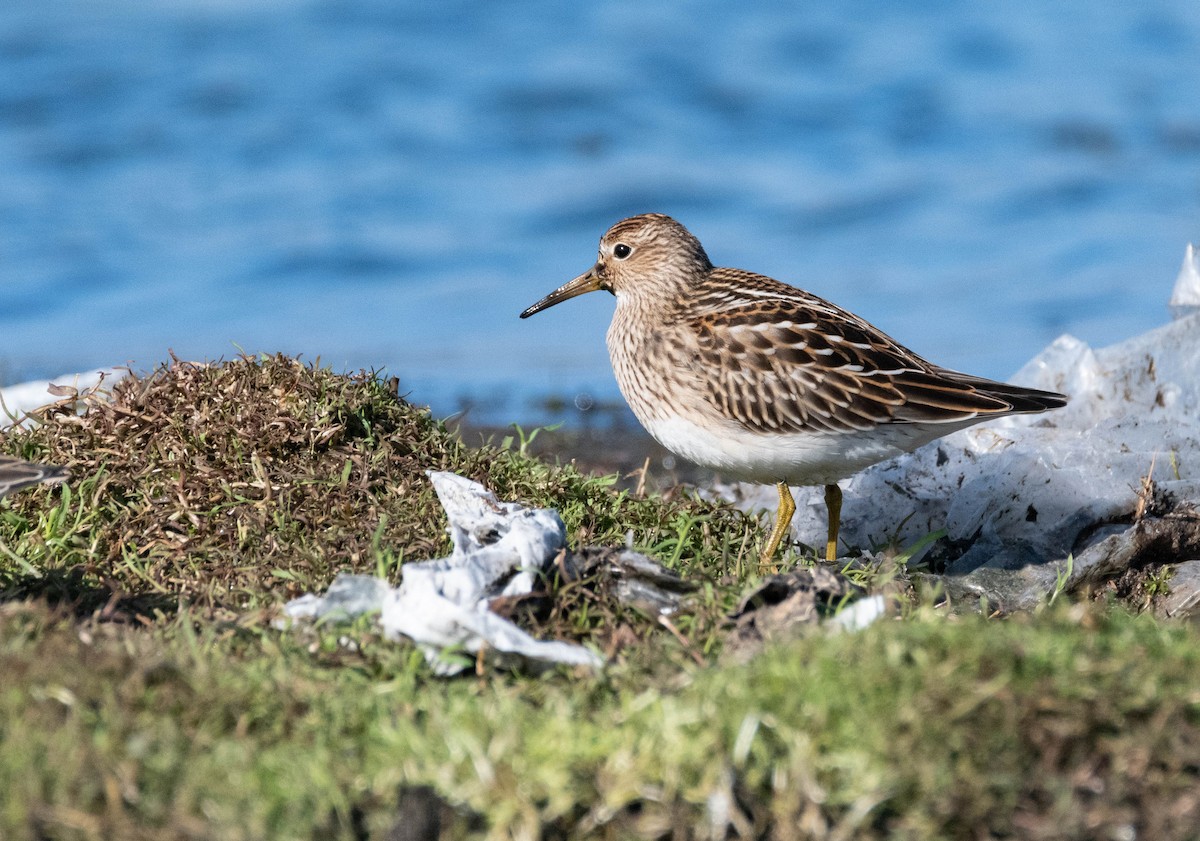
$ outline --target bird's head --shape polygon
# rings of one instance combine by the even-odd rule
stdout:
[[[560,287],[522,312],[520,317],[525,318],[573,297],[597,290],[605,290],[619,297],[626,294],[657,296],[669,294],[711,269],[712,265],[699,241],[685,227],[669,216],[658,214],[643,214],[622,220],[611,227],[600,240],[597,261],[591,269]]]

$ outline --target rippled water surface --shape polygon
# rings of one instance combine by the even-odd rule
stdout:
[[[1200,239],[1200,2],[808,4],[490,3],[7,0],[0,8],[0,378],[11,381],[127,361],[146,368],[173,352],[188,359],[281,349],[342,368],[384,368],[416,399],[449,413],[466,397],[487,399],[498,414],[521,418],[538,394],[616,396],[602,339],[613,305],[605,294],[574,300],[527,322],[515,317],[527,304],[591,265],[600,233],[617,218],[650,209],[674,214],[701,238],[715,262],[773,274],[846,305],[942,364],[1002,378],[1064,330],[1100,346],[1159,324],[1186,241]]]

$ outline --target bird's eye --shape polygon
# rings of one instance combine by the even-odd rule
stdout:
[[[622,243],[619,243],[614,246],[613,253],[614,257],[619,260],[623,260],[629,257],[632,252],[632,248],[626,244]]]

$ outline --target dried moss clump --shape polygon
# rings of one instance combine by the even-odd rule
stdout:
[[[579,540],[619,542],[630,527],[647,543],[664,545],[678,559],[695,556],[714,516],[745,546],[755,523],[692,500],[666,504],[613,493],[607,483],[495,448],[467,448],[428,413],[403,401],[388,383],[374,375],[343,376],[281,355],[207,365],[175,361],[145,376],[132,375],[115,384],[110,394],[86,394],[61,404],[42,412],[39,426],[2,433],[3,451],[70,466],[73,478],[65,490],[42,490],[11,498],[0,516],[0,538],[23,563],[0,573],[0,586],[9,596],[45,595],[89,611],[107,603],[141,615],[171,608],[182,599],[203,610],[248,608],[322,587],[341,569],[390,573],[405,559],[424,559],[448,551],[444,517],[424,472],[449,469],[485,483],[502,497],[558,507]],[[689,524],[700,525],[688,539]]]

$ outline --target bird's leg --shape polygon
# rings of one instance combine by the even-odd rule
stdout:
[[[837,546],[840,521],[840,515],[842,504],[842,493],[838,484],[826,484],[825,489],[825,500],[828,511],[828,534],[826,552],[826,560],[831,562],[837,560]]]
[[[791,521],[796,509],[793,497],[786,483],[780,482],[776,485],[779,496],[779,501],[776,520],[760,559],[760,565],[764,567],[771,562],[784,536],[788,531]]]

